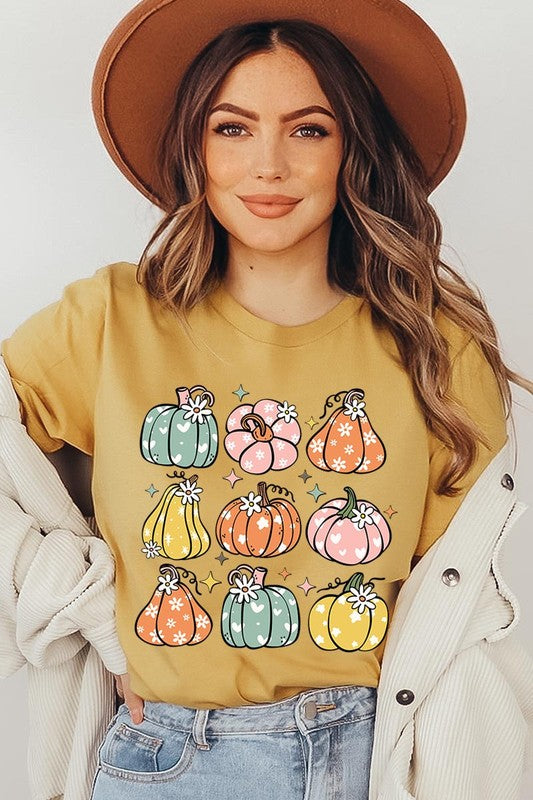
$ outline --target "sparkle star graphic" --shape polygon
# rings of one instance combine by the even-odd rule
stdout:
[[[228,481],[231,485],[232,489],[236,481],[242,480],[242,478],[236,475],[232,467],[232,469],[228,476],[223,476],[223,479]]]
[[[393,516],[393,514],[398,513],[392,506],[393,505],[389,505],[389,507],[383,512],[386,513],[389,517],[389,518]]]
[[[319,497],[325,494],[325,492],[321,491],[319,488],[317,483],[315,483],[314,489],[307,492],[307,493],[313,496],[315,500],[315,502],[318,502]]]
[[[303,482],[305,483],[311,476],[304,468],[304,472],[300,474],[299,475],[298,477],[302,478]]]
[[[307,576],[306,576],[305,580],[303,583],[298,585],[298,588],[301,588],[304,592],[307,597],[309,590],[316,587],[308,581]]]
[[[214,586],[221,583],[221,582],[214,578],[212,571],[210,571],[209,574],[206,579],[200,580],[199,583],[204,583],[208,588],[210,593],[211,593]]]
[[[314,427],[315,426],[319,424],[317,421],[316,422],[312,416],[310,419],[306,421],[306,424],[310,426],[311,431]]]
[[[152,498],[154,494],[159,491],[153,486],[153,482],[145,491],[149,493]]]
[[[244,390],[241,383],[238,388],[238,389],[233,391],[232,393],[236,394],[239,398],[239,399],[242,403],[242,397],[250,393],[245,390]]]
[[[288,572],[285,566],[284,569],[277,574],[281,575],[285,581],[287,577],[293,573]]]
[[[223,564],[225,560],[228,560],[228,558],[221,550],[221,553],[214,559],[219,561],[221,565]]]

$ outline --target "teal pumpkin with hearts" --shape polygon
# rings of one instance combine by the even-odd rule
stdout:
[[[253,649],[264,647],[279,647],[291,645],[298,638],[300,627],[300,616],[296,598],[292,591],[286,587],[272,584],[264,585],[267,569],[262,567],[251,568],[248,564],[241,564],[229,573],[228,580],[232,586],[224,600],[221,617],[221,633],[226,643],[233,647],[247,647]]]
[[[212,410],[215,396],[203,386],[199,385],[192,387],[179,387],[175,389],[178,400],[178,404],[160,404],[151,408],[145,416],[141,431],[140,446],[142,455],[148,462],[164,465],[176,465],[184,468],[193,467],[208,467],[214,462],[218,451],[218,425]]]

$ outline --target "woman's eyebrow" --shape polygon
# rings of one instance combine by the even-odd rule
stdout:
[[[320,113],[325,114],[335,120],[335,116],[327,109],[319,105],[311,105],[280,116],[280,120],[284,122],[293,120],[311,113]],[[219,104],[211,109],[209,115],[217,111],[227,111],[241,115],[256,121],[259,121],[259,115],[254,112],[245,109],[230,103],[225,102]]]

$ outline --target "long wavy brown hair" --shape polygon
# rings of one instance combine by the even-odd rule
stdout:
[[[435,491],[452,497],[461,489],[451,485],[466,475],[476,456],[477,439],[490,446],[480,430],[449,394],[451,370],[447,342],[434,323],[437,308],[474,337],[495,372],[507,418],[511,413],[512,397],[509,380],[533,393],[533,383],[508,368],[502,361],[496,329],[479,290],[470,287],[460,274],[440,258],[442,228],[437,214],[427,198],[427,176],[413,146],[390,113],[379,90],[353,54],[328,29],[301,18],[249,22],[227,28],[201,50],[187,68],[177,90],[174,105],[159,141],[156,165],[164,188],[167,211],[149,240],[138,263],[136,277],[149,293],[186,323],[186,313],[223,280],[227,261],[227,233],[210,211],[205,196],[206,177],[203,156],[203,142],[208,113],[229,70],[250,54],[275,50],[278,45],[290,47],[310,64],[341,125],[344,150],[338,177],[338,200],[334,210],[328,250],[328,279],[331,284],[368,300],[375,323],[386,326],[394,336],[429,430],[450,449],[450,456]]]

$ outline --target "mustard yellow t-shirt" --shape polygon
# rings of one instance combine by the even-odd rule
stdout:
[[[222,286],[191,311],[192,340],[172,312],[162,308],[135,279],[135,265],[119,261],[67,285],[60,300],[35,313],[0,344],[20,402],[22,418],[30,435],[46,453],[68,442],[93,457],[92,493],[97,523],[116,560],[117,629],[127,657],[132,689],[146,699],[209,708],[278,701],[310,688],[354,684],[377,686],[388,629],[399,589],[409,574],[413,555],[422,555],[446,528],[470,486],[507,439],[506,423],[495,377],[472,337],[438,312],[438,323],[448,339],[453,363],[452,390],[491,441],[491,451],[481,446],[458,498],[439,497],[433,492],[447,451],[428,431],[392,335],[372,322],[369,304],[349,295],[321,318],[299,326],[282,326],[256,316],[239,304]]]

